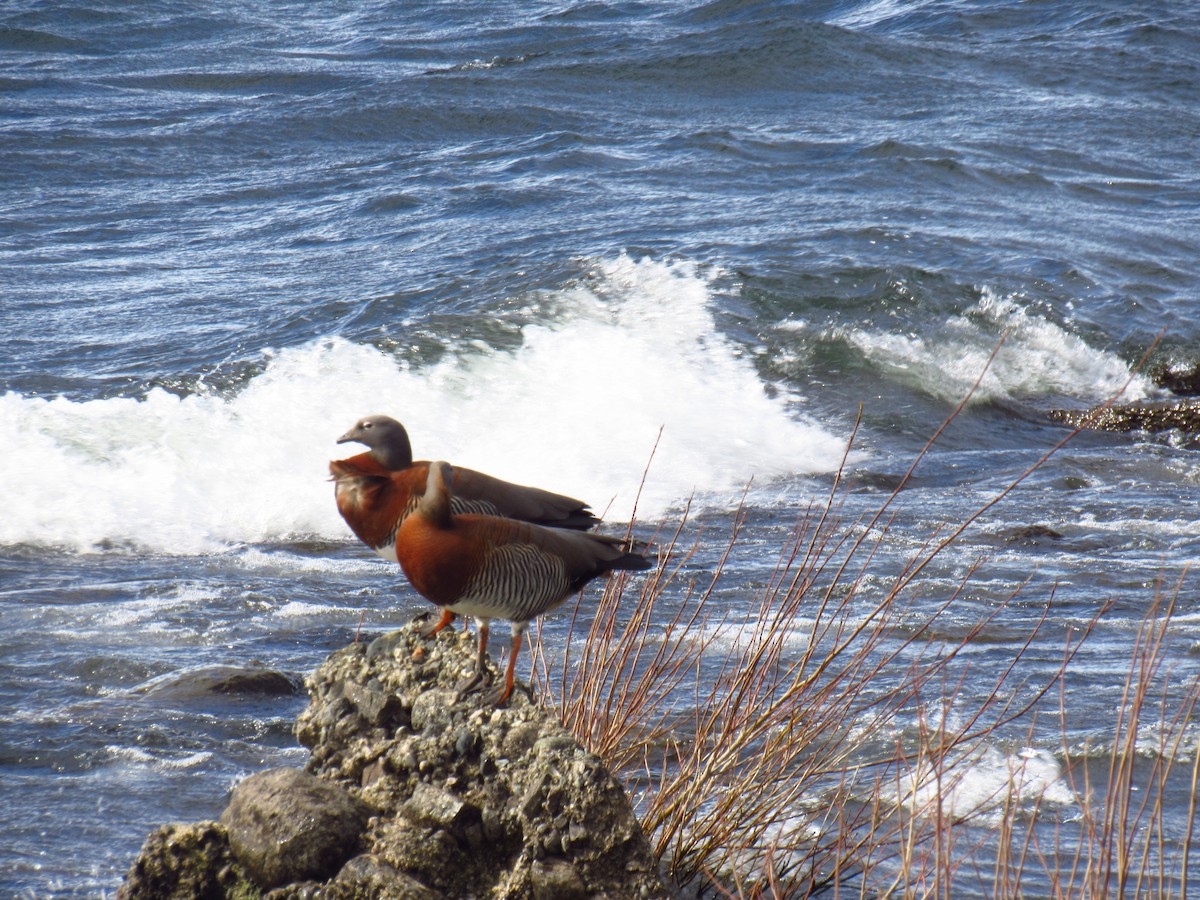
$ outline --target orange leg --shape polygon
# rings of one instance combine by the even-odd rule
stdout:
[[[424,626],[419,629],[419,633],[422,638],[429,639],[431,638],[453,623],[456,617],[455,613],[443,607],[439,621],[431,626]]]
[[[485,701],[498,707],[503,706],[510,696],[514,688],[516,660],[522,643],[527,622],[523,624],[514,624],[512,638],[503,683],[487,695]]]

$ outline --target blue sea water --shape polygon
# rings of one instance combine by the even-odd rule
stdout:
[[[894,503],[893,549],[878,556],[880,581],[940,524],[962,522],[1066,435],[1049,410],[1169,397],[1139,364],[1192,367],[1200,358],[1200,7],[1196,3],[951,0],[591,2],[150,3],[12,0],[0,8],[0,479],[5,501],[0,523],[0,786],[5,794],[0,893],[87,898],[113,892],[150,828],[219,815],[226,789],[250,771],[304,761],[289,728],[304,699],[294,694],[227,695],[195,688],[197,676],[264,667],[299,678],[356,634],[396,627],[422,607],[395,570],[357,546],[335,511],[325,469],[338,437],[359,415],[387,411],[408,424],[417,451],[586,498],[612,522],[674,523],[690,499],[718,556],[746,484],[753,534],[729,566],[747,587],[724,592],[734,624],[801,509],[826,493],[862,411],[848,470],[850,510],[876,508],[956,403],[979,387]],[[1182,691],[1196,678],[1200,591],[1187,569],[1196,555],[1200,459],[1188,435],[1082,433],[970,528],[927,574],[921,593],[934,608],[962,590],[938,621],[950,642],[1030,580],[997,621],[1018,635],[1051,599],[1055,621],[1077,626],[1110,601],[1061,702],[1025,736],[1034,755],[1110,741],[1139,621],[1164,581],[1178,599],[1167,642],[1168,691]],[[1061,629],[1027,660],[1031,682],[1054,671],[1062,656]],[[1013,747],[977,775],[985,794]],[[1178,755],[1187,763],[1198,741],[1190,723]]]

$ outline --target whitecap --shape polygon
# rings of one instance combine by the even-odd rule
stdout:
[[[870,328],[840,329],[830,335],[851,345],[884,372],[946,402],[959,402],[979,379],[972,401],[1007,401],[1028,397],[1074,398],[1095,404],[1119,396],[1122,401],[1138,401],[1159,393],[1148,377],[1134,371],[1130,364],[1110,350],[1091,346],[1083,337],[1027,308],[1020,300],[985,287],[975,305],[947,319],[941,327],[929,326],[920,335],[875,330]]]
[[[351,539],[333,504],[327,460],[356,451],[334,442],[357,417],[378,411],[395,415],[409,426],[417,456],[444,458],[521,483],[531,483],[586,499],[613,521],[627,520],[637,501],[642,517],[658,515],[697,491],[716,504],[730,504],[749,479],[831,471],[841,462],[846,440],[798,413],[794,397],[770,392],[751,362],[716,327],[711,310],[717,275],[687,263],[638,260],[624,256],[596,262],[588,278],[553,294],[550,319],[525,326],[516,348],[452,347],[434,364],[418,363],[382,349],[332,337],[265,354],[265,369],[230,396],[205,388],[183,397],[154,387],[138,398],[47,399],[10,392],[0,396],[0,479],[6,486],[6,515],[0,521],[0,543],[39,543],[81,550],[128,546],[179,555],[227,551],[231,546],[302,538]],[[653,464],[644,490],[641,476],[653,452]]]

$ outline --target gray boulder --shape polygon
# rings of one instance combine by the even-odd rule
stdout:
[[[370,813],[369,808],[340,785],[296,769],[280,768],[253,775],[239,784],[219,821],[227,833],[232,851],[258,885],[268,889],[291,882],[331,878],[358,849],[359,838],[366,826]]]

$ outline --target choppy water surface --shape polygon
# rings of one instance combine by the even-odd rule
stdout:
[[[1192,365],[1198,344],[1200,12],[1194,4],[925,2],[414,4],[143,4],[14,2],[0,10],[0,288],[1,594],[5,627],[0,638],[0,780],[6,796],[0,889],[17,895],[90,897],[113,891],[152,826],[219,814],[225,789],[251,770],[303,760],[289,729],[304,700],[293,686],[337,646],[400,624],[421,607],[395,570],[356,545],[335,512],[325,467],[339,434],[360,414],[389,411],[409,425],[417,451],[587,498],[612,521],[672,528],[688,498],[703,529],[698,560],[718,558],[746,483],[749,524],[719,596],[736,623],[773,567],[800,510],[827,493],[862,405],[844,514],[877,508],[933,431],[984,373],[973,397],[893,504],[894,520],[872,576],[882,585],[940,523],[960,523],[1066,435],[1046,411],[1166,395],[1137,365],[1161,333],[1153,361]],[[1059,666],[1064,632],[1112,602],[1045,717],[979,761],[963,792],[988,792],[1017,756],[1039,763],[1025,803],[1060,790],[1059,750],[1110,744],[1134,635],[1162,580],[1178,599],[1167,640],[1168,692],[1177,697],[1194,680],[1200,594],[1192,577],[1200,458],[1184,436],[1082,434],[978,521],[924,576],[918,598],[936,609],[977,566],[961,596],[937,619],[949,646],[1030,579],[974,647],[980,691],[1050,601],[1052,623],[1026,659],[1031,683]],[[212,686],[248,671],[285,673],[225,692]],[[549,617],[546,640],[564,641],[562,618]]]

